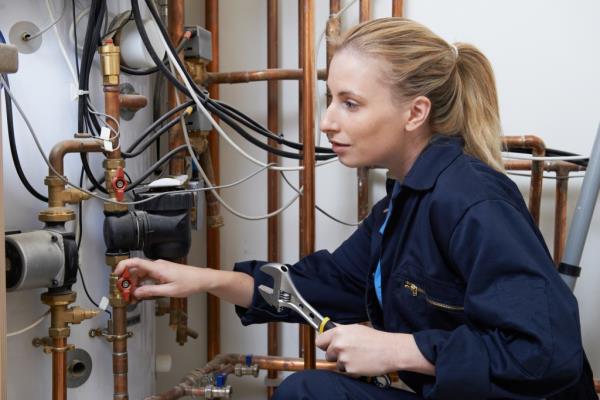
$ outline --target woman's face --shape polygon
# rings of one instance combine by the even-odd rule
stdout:
[[[335,55],[330,65],[328,80],[328,85],[332,100],[321,123],[321,130],[326,134],[341,162],[348,167],[377,166],[390,169],[392,173],[399,177],[404,175],[422,148],[416,149],[413,141],[406,131],[407,122],[411,119],[411,101],[402,102],[392,96],[392,89],[385,81],[386,65],[384,61],[373,57],[370,58],[353,50],[344,49]]]

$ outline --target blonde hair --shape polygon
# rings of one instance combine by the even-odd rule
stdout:
[[[373,20],[358,25],[349,30],[336,45],[337,52],[347,49],[383,59],[388,63],[388,74],[385,78],[404,97],[426,96],[432,104],[429,120],[430,126],[435,133],[451,136],[456,135],[463,136],[465,143],[465,152],[479,159],[498,171],[504,170],[501,158],[501,131],[495,79],[491,65],[486,57],[474,46],[463,43],[451,45],[424,26],[409,19],[393,17]]]

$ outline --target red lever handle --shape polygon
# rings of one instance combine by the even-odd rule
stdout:
[[[115,177],[113,177],[112,182],[112,186],[115,192],[116,198],[119,202],[124,200],[125,191],[127,187],[127,180],[126,182],[124,171],[122,167],[118,167]]]
[[[126,302],[130,302],[133,297],[133,293],[137,287],[137,286],[133,284],[130,274],[128,269],[126,269],[122,274],[117,281],[117,287],[121,293]]]

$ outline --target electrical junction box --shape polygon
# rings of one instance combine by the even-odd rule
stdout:
[[[191,132],[204,131],[209,131],[213,129],[212,125],[208,118],[201,112],[196,109],[190,114],[185,117],[185,121],[187,129]]]
[[[208,62],[212,61],[212,37],[211,32],[199,26],[186,26],[184,30],[192,32],[192,37],[184,44],[184,56],[187,58],[200,58]]]

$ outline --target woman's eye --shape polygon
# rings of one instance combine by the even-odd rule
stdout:
[[[348,100],[347,100],[343,102],[345,108],[350,109],[350,110],[355,109],[358,107],[358,104],[352,101]]]

